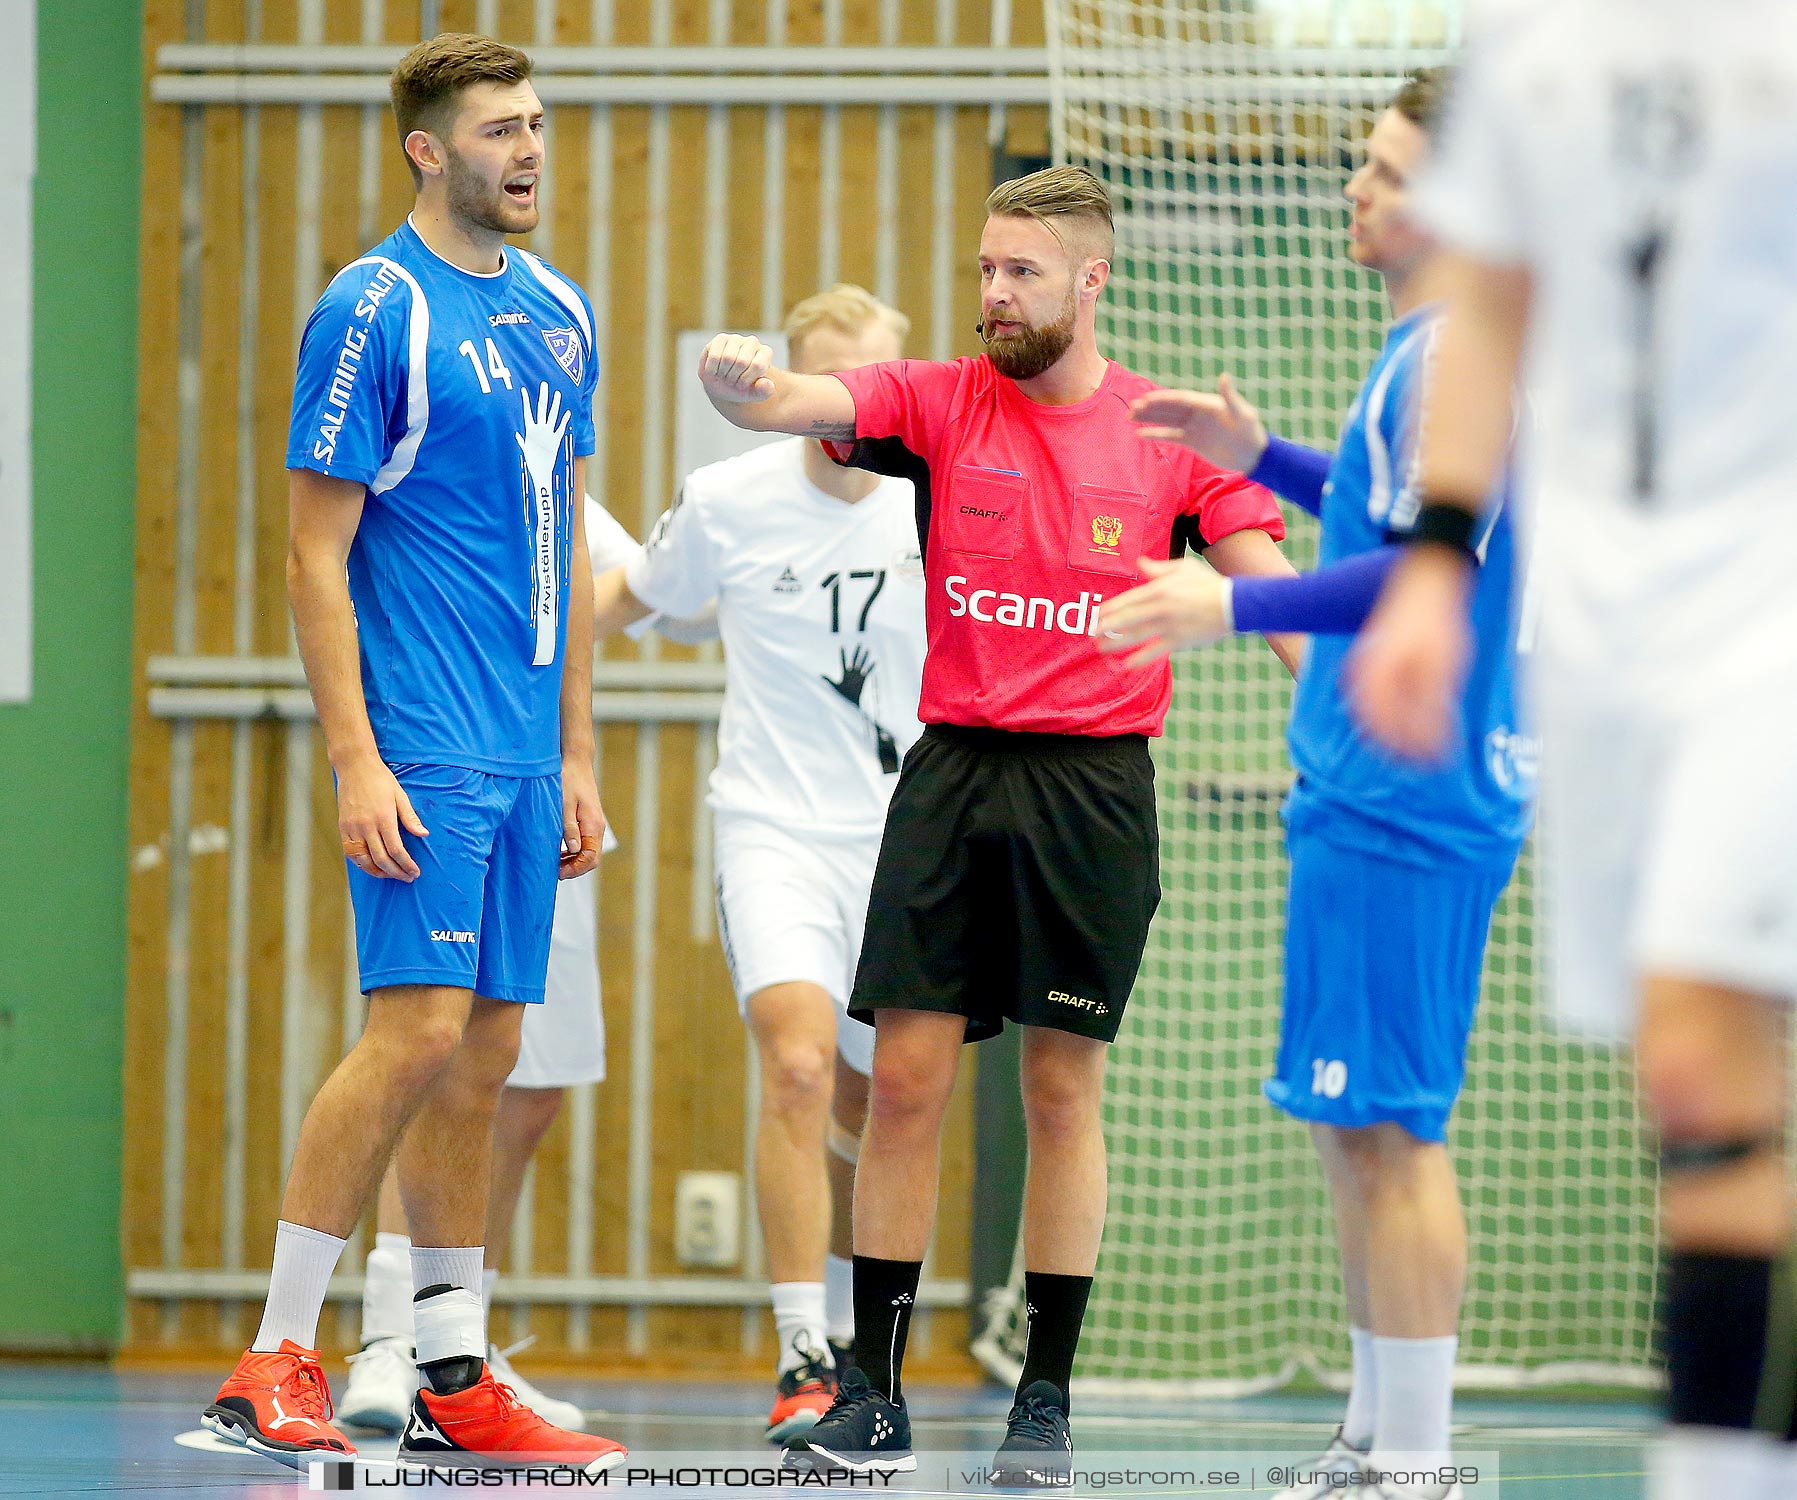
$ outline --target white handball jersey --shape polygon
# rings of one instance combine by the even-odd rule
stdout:
[[[901,759],[922,732],[917,716],[924,652],[923,575],[911,483],[889,478],[858,503],[841,501],[811,484],[802,466],[804,439],[770,444],[693,472],[625,575],[637,599],[665,615],[688,615],[716,595],[726,662],[725,701],[709,801],[719,813],[744,813],[830,837],[878,837]]]
[[[617,519],[589,494],[585,498],[585,517],[591,569],[595,576],[628,565],[643,549]],[[709,600],[689,617],[674,619],[660,613],[653,613],[625,628],[625,634],[636,640],[653,630],[669,639],[687,645],[718,638],[714,600]]]
[[[1526,376],[1532,425],[1525,471],[1534,496],[1545,632],[1575,654],[1622,650],[1650,674],[1703,672],[1719,688],[1785,663],[1777,653],[1797,650],[1797,593],[1789,579],[1797,544],[1797,8],[1790,0],[1722,0],[1696,11],[1684,0],[1512,0],[1494,10],[1469,49],[1433,168],[1418,190],[1419,211],[1449,243],[1483,261],[1527,268],[1534,287]]]
[[[641,546],[613,516],[591,496],[585,497],[586,534],[592,572],[596,575],[627,565],[641,550]]]

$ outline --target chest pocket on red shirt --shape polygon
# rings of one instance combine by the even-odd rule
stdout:
[[[1068,566],[1087,571],[1132,578],[1136,575],[1148,517],[1148,503],[1143,495],[1087,484],[1077,486],[1071,497],[1068,545]]]
[[[1028,481],[1022,476],[963,464],[955,466],[940,531],[941,543],[950,550],[998,559],[1012,559],[1016,554],[1023,510],[1029,492]]]

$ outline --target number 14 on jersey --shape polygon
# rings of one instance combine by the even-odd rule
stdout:
[[[467,357],[484,394],[491,394],[494,388],[493,381],[502,382],[508,391],[514,388],[512,375],[505,364],[493,339],[489,336],[485,341],[485,369],[480,354],[471,338],[463,340],[456,351]]]

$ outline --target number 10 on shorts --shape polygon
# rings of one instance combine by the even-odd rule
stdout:
[[[1347,1084],[1348,1072],[1346,1063],[1340,1060],[1327,1060],[1318,1058],[1313,1060],[1312,1094],[1336,1100],[1344,1093]]]

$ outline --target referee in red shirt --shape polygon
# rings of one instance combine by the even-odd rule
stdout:
[[[918,478],[928,643],[920,715],[927,732],[907,757],[889,810],[850,1015],[877,1025],[870,1103],[854,1203],[855,1363],[821,1422],[788,1442],[789,1464],[854,1470],[915,1468],[899,1370],[938,1193],[940,1132],[962,1045],[1022,1024],[1022,1091],[1029,1145],[1024,1212],[1028,1348],[994,1483],[1065,1483],[1071,1469],[1068,1385],[1106,1213],[1106,1169],[1099,1108],[1107,1044],[1116,1037],[1160,896],[1154,776],[1146,740],[1161,732],[1172,688],[1166,660],[1132,668],[1091,641],[1098,603],[1138,581],[1138,558],[1169,556],[1188,539],[1224,574],[1286,573],[1280,511],[1269,493],[1181,448],[1143,441],[1129,419],[1129,402],[1154,386],[1098,352],[1095,307],[1109,276],[1114,234],[1107,191],[1094,175],[1058,166],[1001,185],[990,195],[980,249],[983,356],[944,362],[905,360],[815,377],[773,368],[770,349],[751,336],[719,335],[703,353],[699,374],[714,405],[739,427],[834,440],[845,461],[891,464],[894,447]]]

